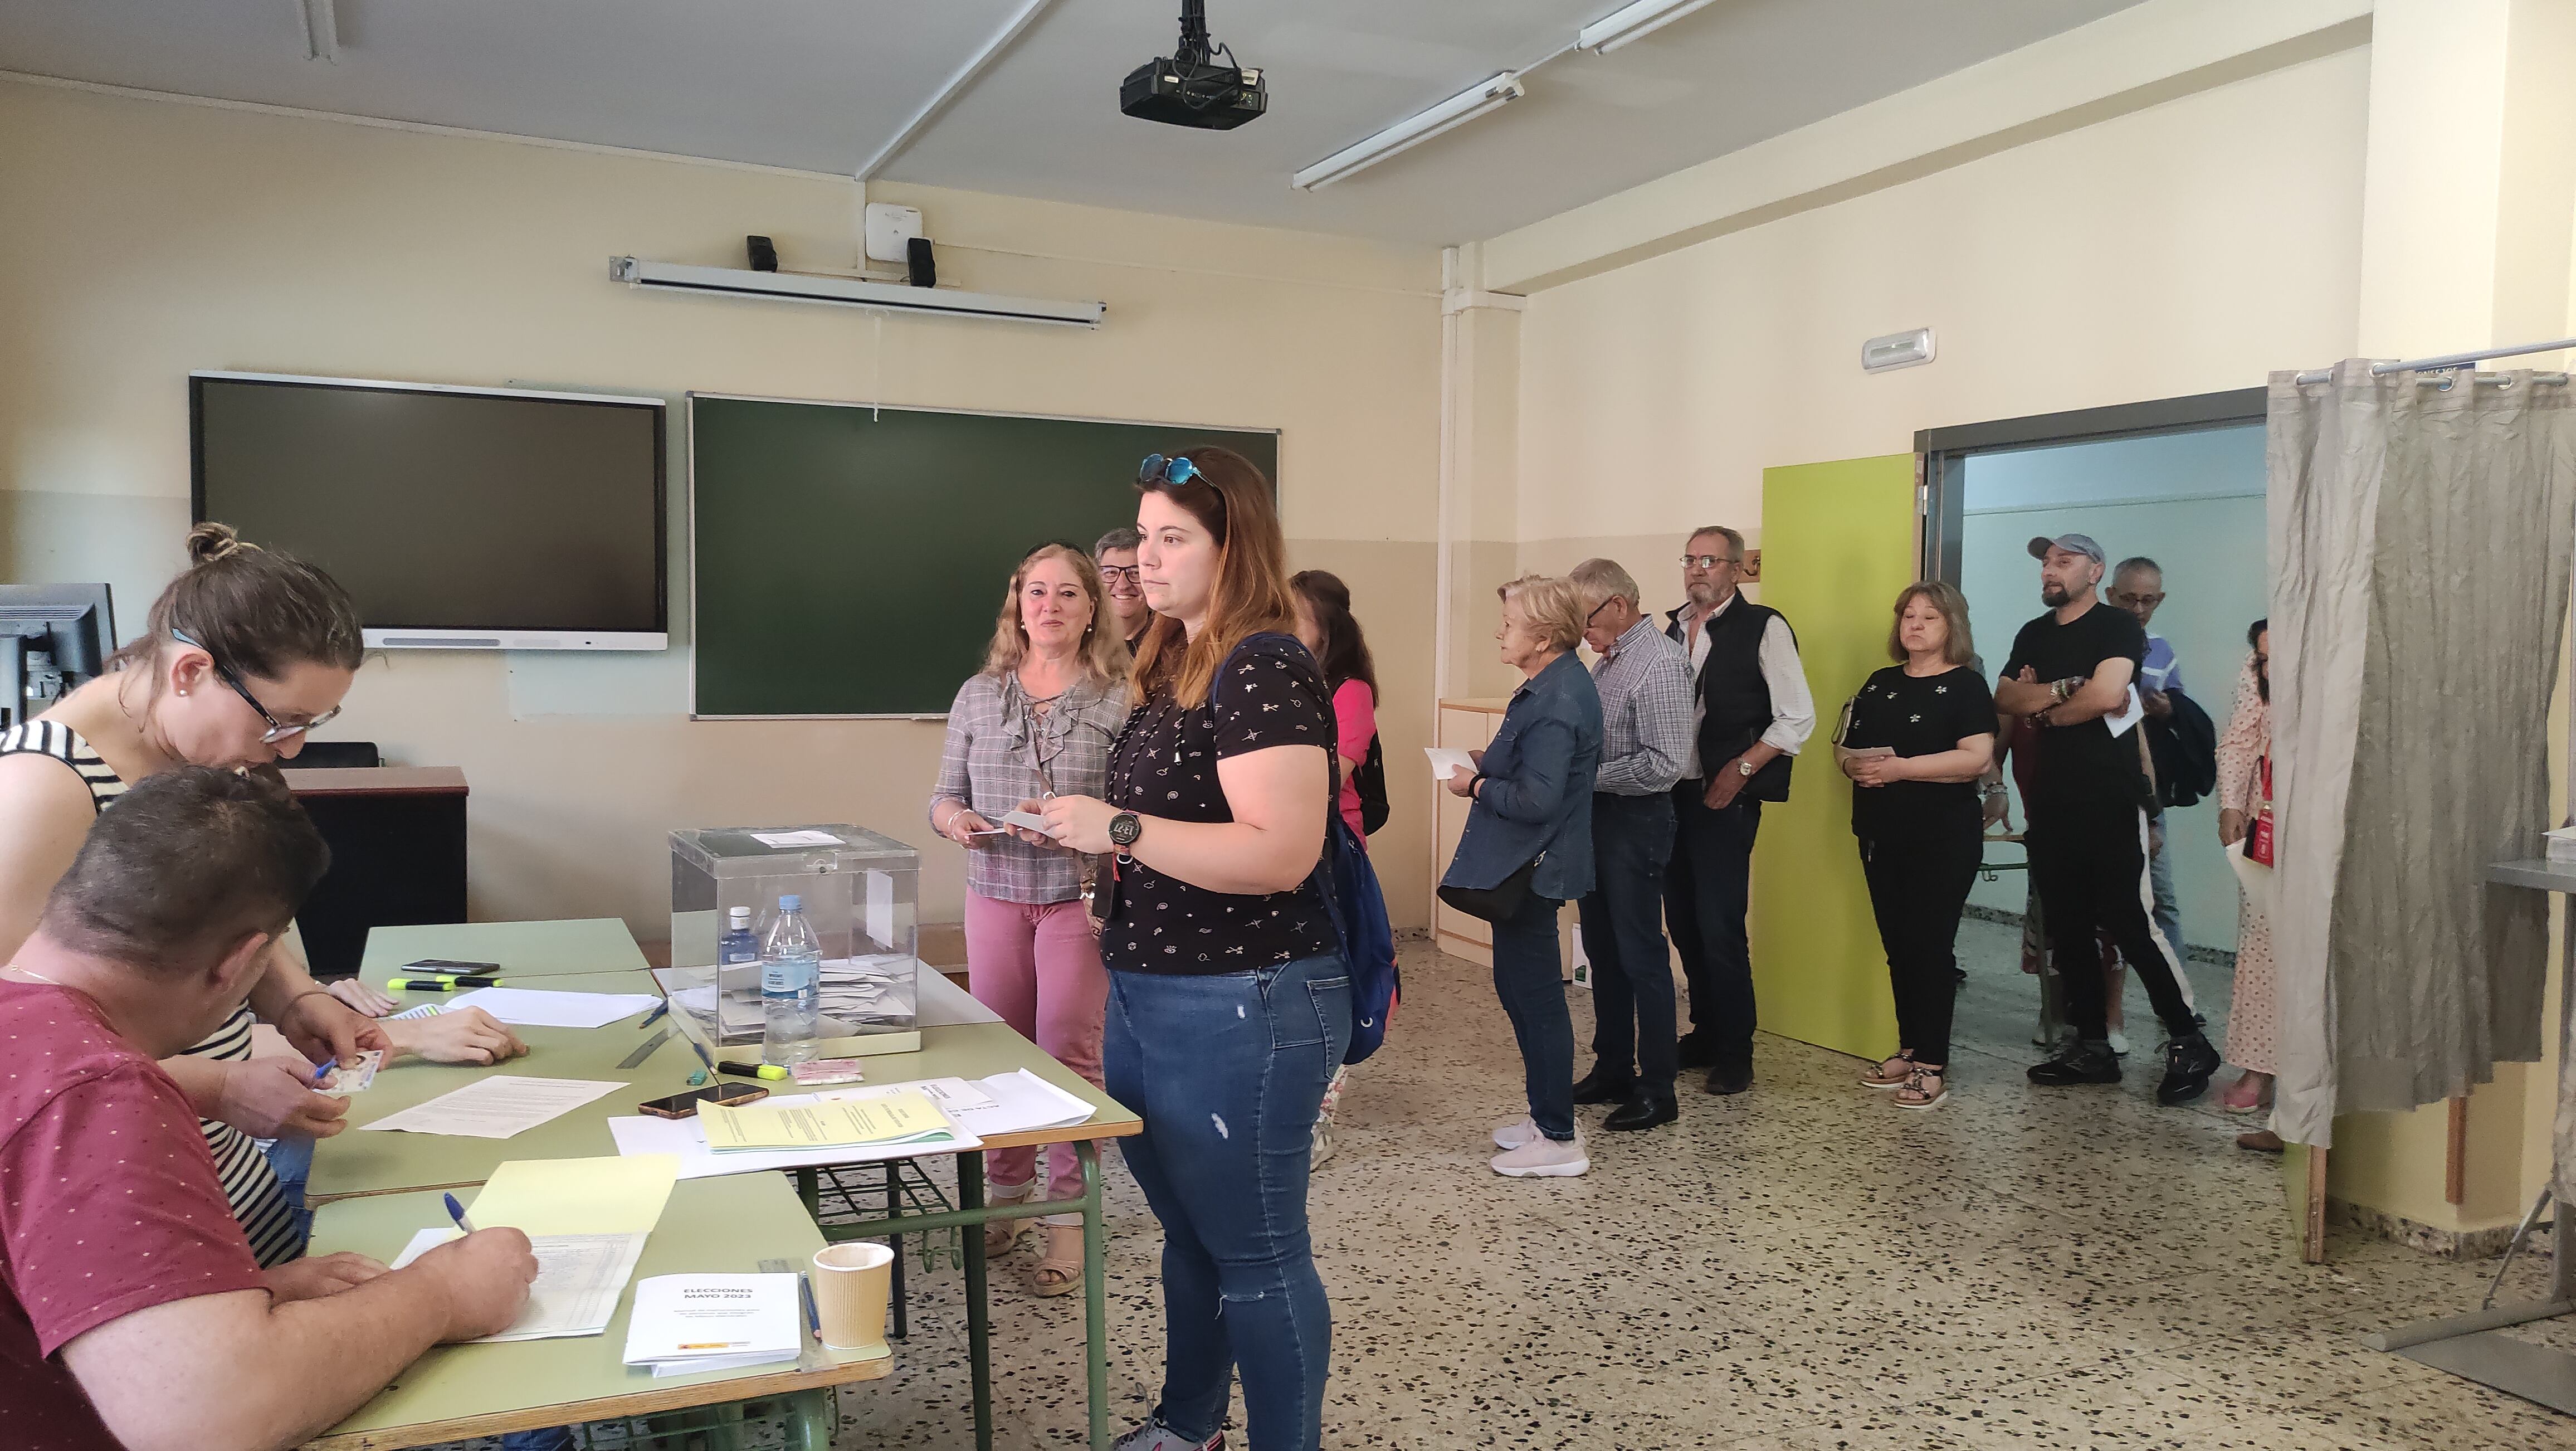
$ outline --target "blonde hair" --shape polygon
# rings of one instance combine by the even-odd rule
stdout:
[[[1107,602],[1100,574],[1091,557],[1070,544],[1055,542],[1035,548],[1014,568],[999,614],[983,672],[997,677],[1011,675],[1027,657],[1030,645],[1022,622],[1020,596],[1030,570],[1045,559],[1063,559],[1068,563],[1089,600],[1092,611],[1079,655],[1085,673],[1095,684],[1108,685],[1124,678],[1128,668],[1128,649],[1118,630],[1100,627],[1107,616]]]
[[[1974,656],[1967,601],[1955,586],[1942,581],[1920,580],[1905,587],[1895,601],[1887,651],[1893,660],[1902,663],[1911,658],[1901,639],[1902,619],[1907,606],[1917,598],[1927,599],[1943,617],[1947,632],[1942,658],[1953,666],[1969,665]]]
[[[1581,639],[1584,626],[1584,610],[1579,589],[1573,581],[1562,577],[1528,574],[1498,587],[1497,596],[1506,603],[1518,602],[1529,625],[1543,634],[1551,650],[1571,650]]]

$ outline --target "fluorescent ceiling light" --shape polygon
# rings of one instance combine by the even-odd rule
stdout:
[[[1504,72],[1291,175],[1293,187],[1309,190],[1330,184],[1521,97],[1526,89],[1517,72]]]
[[[1577,31],[1578,48],[1606,53],[1647,35],[1709,4],[1712,0],[1635,0]]]
[[[338,49],[335,0],[299,0],[298,7],[303,28],[308,59],[336,63]]]
[[[948,289],[920,288],[825,275],[751,271],[658,262],[632,257],[610,258],[610,278],[640,288],[749,298],[820,303],[915,314],[1096,327],[1105,313],[1105,304],[1097,301],[1062,301],[1003,296]]]

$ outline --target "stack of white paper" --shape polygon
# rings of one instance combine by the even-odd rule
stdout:
[[[360,1131],[397,1131],[507,1139],[628,1085],[618,1081],[580,1080],[492,1074],[453,1091],[360,1126]]]
[[[473,1343],[490,1343],[603,1334],[648,1239],[646,1233],[535,1235],[529,1241],[540,1270],[518,1319],[505,1331]],[[446,1227],[419,1230],[390,1268],[402,1269],[434,1247],[461,1237],[462,1230]]]
[[[599,993],[496,987],[485,987],[459,995],[445,1005],[451,1010],[475,1006],[503,1023],[525,1026],[595,1029],[648,1010],[662,1001],[657,995],[644,993]]]
[[[798,1276],[787,1274],[695,1274],[651,1277],[638,1283],[623,1360],[629,1366],[650,1366],[658,1377],[798,1360],[804,1331]]]

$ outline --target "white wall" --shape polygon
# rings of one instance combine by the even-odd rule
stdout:
[[[1426,824],[1427,776],[1440,354],[1438,255],[1351,241],[919,188],[878,187],[877,197],[922,205],[941,248],[941,278],[977,290],[1106,300],[1109,322],[1097,332],[932,320],[884,321],[844,309],[637,294],[606,278],[613,253],[737,266],[744,233],[773,235],[787,267],[848,267],[859,193],[846,179],[517,143],[0,81],[0,564],[0,578],[110,581],[133,618],[175,567],[187,517],[186,373],[227,368],[462,383],[708,391],[1283,428],[1283,503],[1293,565],[1343,572],[1377,649],[1395,821],[1378,841],[1398,925],[1427,922]],[[472,786],[472,911],[486,918],[621,914],[646,938],[667,933],[667,829],[804,818],[850,819],[916,842],[942,735],[937,723],[691,723],[680,712],[678,656],[627,660],[406,652],[368,665],[334,734],[378,741],[400,762],[461,765]],[[963,889],[957,851],[936,842],[925,852],[924,915],[954,921]]]

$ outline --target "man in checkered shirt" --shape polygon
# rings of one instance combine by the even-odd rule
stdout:
[[[1573,1089],[1576,1104],[1617,1103],[1603,1125],[1611,1131],[1650,1129],[1678,1118],[1675,990],[1662,922],[1662,895],[1676,830],[1672,791],[1684,768],[1693,730],[1692,676],[1687,654],[1642,612],[1639,588],[1630,573],[1610,559],[1586,559],[1569,573],[1588,611],[1584,640],[1598,656],[1593,672],[1602,710],[1603,738],[1593,797],[1595,887],[1578,902],[1584,952],[1593,968],[1596,1021],[1593,1068]]]

